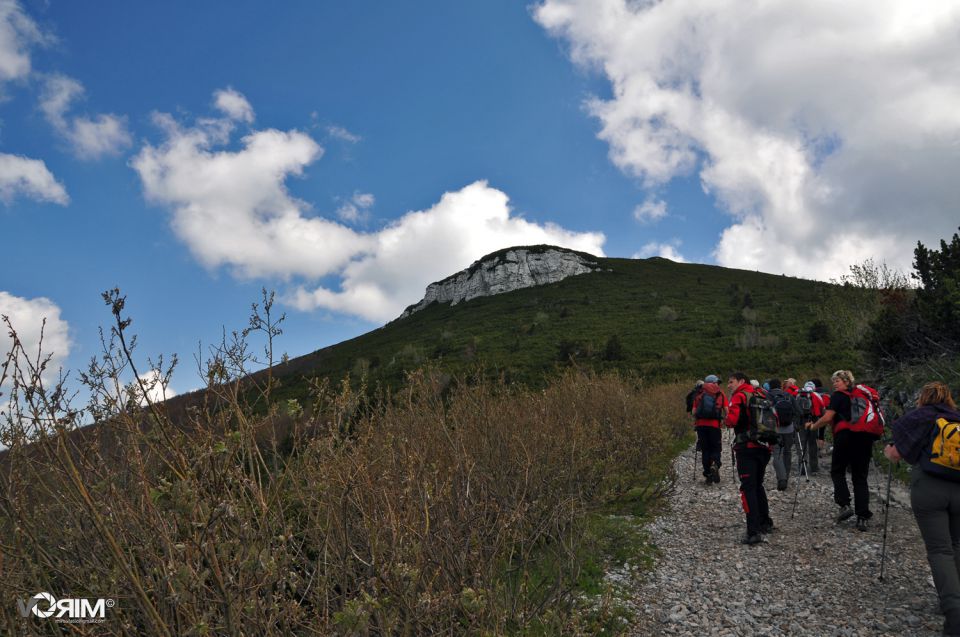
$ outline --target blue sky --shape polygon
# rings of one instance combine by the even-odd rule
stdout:
[[[0,306],[29,341],[40,316],[48,316],[48,342],[62,365],[75,368],[98,352],[97,328],[110,320],[98,294],[116,285],[126,294],[143,355],[177,352],[184,362],[171,387],[179,393],[199,386],[191,359],[199,344],[217,341],[222,327],[242,328],[261,287],[275,290],[288,317],[279,348],[293,357],[375,328],[421,298],[424,286],[503,246],[545,241],[621,257],[653,255],[825,279],[844,274],[848,265],[871,256],[907,269],[915,240],[931,241],[955,231],[960,98],[956,68],[957,2],[918,9],[905,2],[804,3],[660,2],[552,0],[530,5],[505,1],[389,3],[380,2],[80,3],[55,0],[0,0],[0,215],[7,258],[0,279]],[[849,237],[823,241],[840,218]]]

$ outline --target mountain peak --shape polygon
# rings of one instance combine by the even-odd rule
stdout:
[[[506,248],[487,255],[476,261],[467,268],[428,286],[424,297],[419,303],[409,306],[399,317],[404,318],[435,302],[455,304],[475,298],[508,292],[518,289],[553,283],[569,277],[600,270],[598,258],[590,254],[550,245],[536,245]]]

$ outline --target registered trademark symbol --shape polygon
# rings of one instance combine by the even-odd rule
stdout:
[[[107,608],[112,608],[116,605],[116,601],[113,599],[107,599],[105,603]]]

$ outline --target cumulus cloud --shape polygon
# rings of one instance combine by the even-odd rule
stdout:
[[[255,118],[253,108],[245,97],[240,93],[231,88],[218,90],[214,94],[214,103],[217,109],[221,111],[231,119],[248,123],[253,123]]]
[[[296,289],[284,298],[302,310],[324,309],[353,314],[376,322],[392,318],[421,298],[426,284],[458,270],[487,253],[512,245],[550,243],[602,255],[603,234],[571,232],[555,225],[529,222],[511,211],[506,194],[481,181],[443,195],[438,203],[425,210],[408,212],[380,231],[364,233],[312,213],[308,204],[291,196],[286,187],[287,178],[303,175],[305,167],[317,160],[324,151],[313,139],[301,131],[255,130],[242,137],[239,150],[223,149],[233,129],[233,120],[204,119],[189,127],[181,126],[168,115],[155,116],[167,136],[162,145],[145,145],[130,164],[140,176],[147,199],[173,209],[172,229],[206,267],[227,266],[236,277],[277,277],[294,281]],[[356,193],[350,202],[358,208],[373,206],[374,196],[367,193]],[[317,287],[316,280],[330,276],[337,278],[337,284]]]
[[[667,215],[667,205],[665,201],[657,199],[651,197],[646,199],[642,204],[637,206],[634,210],[634,218],[641,223],[655,222],[663,218]]]
[[[24,78],[31,72],[30,48],[35,45],[48,43],[52,40],[52,36],[43,33],[32,19],[24,13],[18,2],[14,0],[0,0],[0,89],[3,82]]]
[[[636,253],[631,257],[635,259],[642,259],[656,256],[665,258],[680,263],[685,263],[689,262],[678,252],[681,243],[678,239],[671,242],[662,243],[654,242],[650,242],[646,244]]]
[[[71,342],[68,323],[62,319],[60,308],[50,300],[42,297],[31,299],[22,298],[0,290],[0,315],[7,316],[32,361],[41,347],[41,333],[42,335],[42,353],[52,355],[51,361],[44,376],[44,381],[49,383],[55,380],[60,369],[70,352]],[[6,325],[1,325],[0,330],[0,362],[6,359],[7,354],[11,351],[13,342],[9,335]],[[25,362],[21,356],[20,363],[25,369]]]
[[[47,120],[56,131],[71,144],[73,152],[79,157],[85,159],[97,159],[107,155],[117,155],[131,145],[131,137],[128,131],[126,118],[112,114],[99,114],[92,118],[85,116],[69,116],[68,112],[74,102],[82,97],[85,91],[81,83],[74,79],[61,75],[53,75],[46,78],[40,101],[40,108]]]
[[[568,231],[554,224],[536,224],[513,214],[506,194],[480,180],[457,191],[445,193],[436,204],[425,210],[408,212],[384,229],[368,236],[374,244],[367,252],[354,258],[341,272],[341,290],[337,291],[322,287],[312,290],[302,287],[289,300],[300,309],[326,308],[357,315],[373,321],[380,321],[396,317],[406,306],[421,299],[426,285],[464,268],[477,259],[500,248],[517,245],[550,244],[562,246],[602,256],[605,237],[599,233]]]
[[[129,388],[129,392],[138,402],[142,406],[146,406],[148,402],[158,403],[172,398],[178,394],[172,389],[171,389],[164,376],[159,370],[151,370],[139,377],[141,382],[131,384]],[[141,383],[146,392],[141,389]]]
[[[366,222],[369,218],[369,212],[375,202],[375,198],[373,194],[355,192],[353,196],[347,201],[343,202],[338,208],[336,212],[338,217],[345,222],[350,223]]]
[[[66,205],[70,200],[63,186],[48,169],[43,161],[5,153],[0,153],[0,200],[9,205],[16,195],[21,194],[33,199]]]
[[[612,97],[590,99],[587,109],[601,123],[600,138],[608,142],[613,163],[652,188],[684,175],[698,174],[703,187],[733,219],[714,251],[719,264],[829,279],[845,272],[848,264],[875,257],[908,269],[915,241],[931,242],[955,230],[960,181],[954,178],[960,168],[960,80],[953,63],[960,55],[960,3],[916,3],[903,0],[871,0],[741,3],[734,0],[664,0],[657,2],[626,0],[546,0],[534,9],[535,19],[552,34],[568,42],[573,61],[603,73],[611,83]]]

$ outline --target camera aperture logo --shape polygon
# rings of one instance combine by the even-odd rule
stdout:
[[[31,615],[45,619],[52,619],[61,623],[103,623],[106,618],[107,608],[113,608],[116,604],[114,599],[102,598],[94,600],[83,598],[65,598],[58,600],[51,594],[46,592],[41,592],[26,600],[22,599],[17,600],[18,609],[21,617],[27,618]]]

